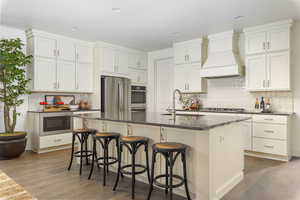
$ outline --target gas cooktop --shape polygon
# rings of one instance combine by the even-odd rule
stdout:
[[[204,111],[219,112],[243,112],[246,110],[243,108],[218,108],[208,107],[206,108],[201,108],[200,111]]]

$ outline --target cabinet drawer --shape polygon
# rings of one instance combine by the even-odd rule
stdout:
[[[266,123],[283,124],[287,124],[287,116],[283,116],[267,115],[253,115],[253,122],[261,122]]]
[[[253,141],[253,151],[265,153],[267,153],[279,155],[287,155],[287,142],[285,141],[269,139],[261,138],[255,138],[254,136]]]
[[[286,140],[287,138],[287,125],[276,124],[258,123],[253,123],[253,135],[257,137],[260,137],[272,139],[279,139]]]
[[[53,135],[45,136],[40,137],[40,149],[51,147],[59,146],[62,145],[71,144],[72,142],[72,133],[66,133],[64,134]]]

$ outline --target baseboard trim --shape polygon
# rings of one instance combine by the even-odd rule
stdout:
[[[231,190],[239,183],[243,180],[244,176],[243,172],[240,172],[234,176],[228,181],[223,185],[216,190],[216,197],[213,199],[220,199]]]

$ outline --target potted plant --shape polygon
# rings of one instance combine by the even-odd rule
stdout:
[[[28,94],[31,92],[26,88],[30,80],[26,78],[25,66],[31,62],[31,56],[26,56],[23,51],[23,47],[24,45],[19,38],[15,39],[1,39],[0,42],[0,103],[3,104],[0,108],[3,108],[4,117],[4,122],[5,132],[0,133],[0,159],[9,159],[17,157],[21,155],[25,150],[27,138],[26,137],[27,133],[23,131],[15,131],[17,121],[17,117],[21,114],[17,112],[17,107],[21,105],[25,101],[21,97],[24,95]]]

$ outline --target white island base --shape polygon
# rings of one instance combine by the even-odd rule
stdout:
[[[195,130],[138,124],[122,122],[117,122],[94,119],[85,119],[87,127],[96,129],[99,131],[110,131],[117,132],[124,136],[131,135],[144,136],[150,138],[149,151],[149,158],[152,159],[152,144],[159,142],[178,142],[183,143],[189,146],[187,153],[187,168],[189,188],[192,199],[199,200],[219,200],[243,179],[244,159],[243,142],[243,138],[241,126],[241,122],[235,122],[225,125],[205,130]],[[165,161],[161,156],[156,163],[156,167],[155,171],[156,175],[161,174],[165,172]],[[182,175],[182,165],[180,157],[174,167],[174,174]],[[145,156],[144,149],[140,148],[139,152],[136,159],[138,163],[145,163]],[[123,164],[130,163],[130,156],[125,149],[123,155]],[[175,193],[185,197],[185,191],[183,186],[174,190]],[[110,155],[116,156],[115,144],[110,144]],[[137,176],[137,179],[143,182],[147,182],[146,173]],[[109,170],[116,171],[116,166],[112,166]],[[95,172],[93,176],[102,176]],[[79,118],[74,118],[74,120],[83,120]],[[82,124],[77,121],[73,124]],[[91,142],[88,147],[91,148]],[[121,188],[122,181],[119,184]],[[161,181],[164,182],[163,178]],[[151,159],[150,164],[151,167]]]

